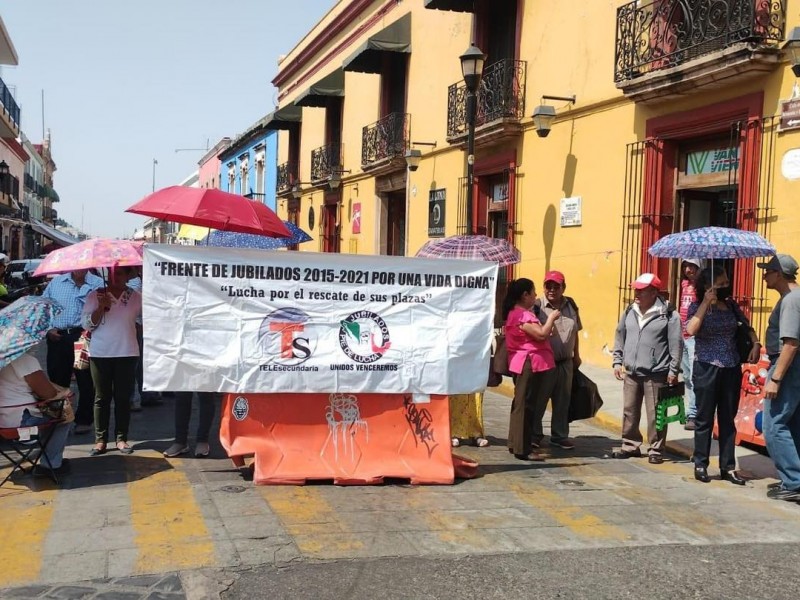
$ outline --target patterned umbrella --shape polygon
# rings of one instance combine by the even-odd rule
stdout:
[[[243,248],[270,249],[276,249],[309,241],[313,239],[310,235],[296,225],[288,221],[283,221],[292,236],[288,238],[279,238],[217,230],[213,231],[199,243],[213,246]]]
[[[0,311],[0,368],[9,364],[43,339],[47,331],[52,328],[53,319],[64,310],[60,304],[52,300],[33,296],[25,296]]]
[[[34,276],[72,272],[78,270],[96,268],[114,268],[128,266],[142,266],[142,244],[128,240],[117,240],[97,238],[88,240],[51,252],[40,264],[34,273]]]
[[[460,235],[428,241],[421,247],[415,256],[425,258],[441,258],[475,260],[480,260],[490,262],[496,262],[501,267],[517,263],[521,260],[520,252],[510,243],[504,239],[492,238],[481,235]]]
[[[650,247],[648,251],[653,257],[668,258],[684,258],[691,257],[713,259],[753,258],[773,255],[777,252],[773,245],[756,232],[720,227],[703,227],[665,236]]]

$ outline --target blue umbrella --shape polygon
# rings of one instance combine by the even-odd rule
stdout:
[[[283,221],[292,235],[288,238],[276,238],[258,235],[219,230],[213,231],[200,242],[202,244],[221,247],[267,249],[277,249],[309,241],[314,239],[299,227],[288,221]]]
[[[52,328],[53,319],[63,310],[60,304],[52,300],[33,296],[25,296],[0,311],[0,368],[9,364],[21,356],[45,337],[47,331]]]
[[[665,236],[652,245],[648,251],[653,257],[668,258],[695,258],[718,259],[751,258],[769,256],[776,254],[774,246],[756,232],[720,227],[703,227]]]

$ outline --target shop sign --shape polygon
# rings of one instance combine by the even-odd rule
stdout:
[[[428,236],[432,238],[441,237],[445,237],[445,218],[446,196],[446,189],[439,189],[435,190],[431,190],[429,194],[429,209],[428,232]]]
[[[721,148],[690,152],[687,155],[686,175],[699,175],[719,173],[725,173],[739,168],[739,152],[738,147]]]
[[[562,198],[560,204],[560,223],[561,227],[573,227],[582,225],[582,197],[570,197],[568,198]]]
[[[779,130],[784,131],[800,128],[800,98],[783,101],[781,103]]]

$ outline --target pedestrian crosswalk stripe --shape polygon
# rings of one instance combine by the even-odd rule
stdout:
[[[131,523],[135,533],[135,541],[138,554],[135,569],[135,573],[152,573],[211,566],[215,564],[214,545],[188,479],[182,471],[171,469],[153,474],[148,477],[128,483],[128,491],[131,503]]]
[[[38,579],[41,569],[45,538],[52,522],[57,491],[47,482],[48,489],[39,488],[33,492],[22,486],[16,486],[6,483],[0,493],[0,530],[2,534],[2,542],[0,546],[0,588],[34,582]],[[40,482],[33,478],[32,485],[39,486]]]
[[[278,486],[268,486],[259,489],[272,510],[280,520],[287,533],[293,537],[298,548],[303,554],[319,557],[329,556],[332,552],[345,554],[364,548],[364,543],[356,534],[349,532],[338,514],[325,499],[320,488],[310,487]]]

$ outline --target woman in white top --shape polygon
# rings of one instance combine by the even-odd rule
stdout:
[[[24,354],[0,369],[0,428],[10,428],[40,426],[51,420],[43,416],[36,405],[44,400],[63,399],[69,402],[70,392],[53,384],[45,374],[36,358],[29,354]],[[70,427],[70,423],[59,423],[55,428],[47,444],[45,456],[51,468],[57,473],[65,472],[68,467],[63,455]]]
[[[142,298],[140,293],[127,287],[128,279],[135,277],[134,267],[119,267],[111,271],[108,286],[91,292],[87,297],[83,312],[83,327],[92,331],[90,346],[90,368],[96,392],[94,405],[95,445],[89,454],[94,456],[105,453],[109,435],[110,410],[112,399],[114,403],[115,438],[117,449],[125,455],[134,452],[127,441],[130,418],[130,398],[134,388],[139,349],[136,334],[136,320],[141,315]]]

